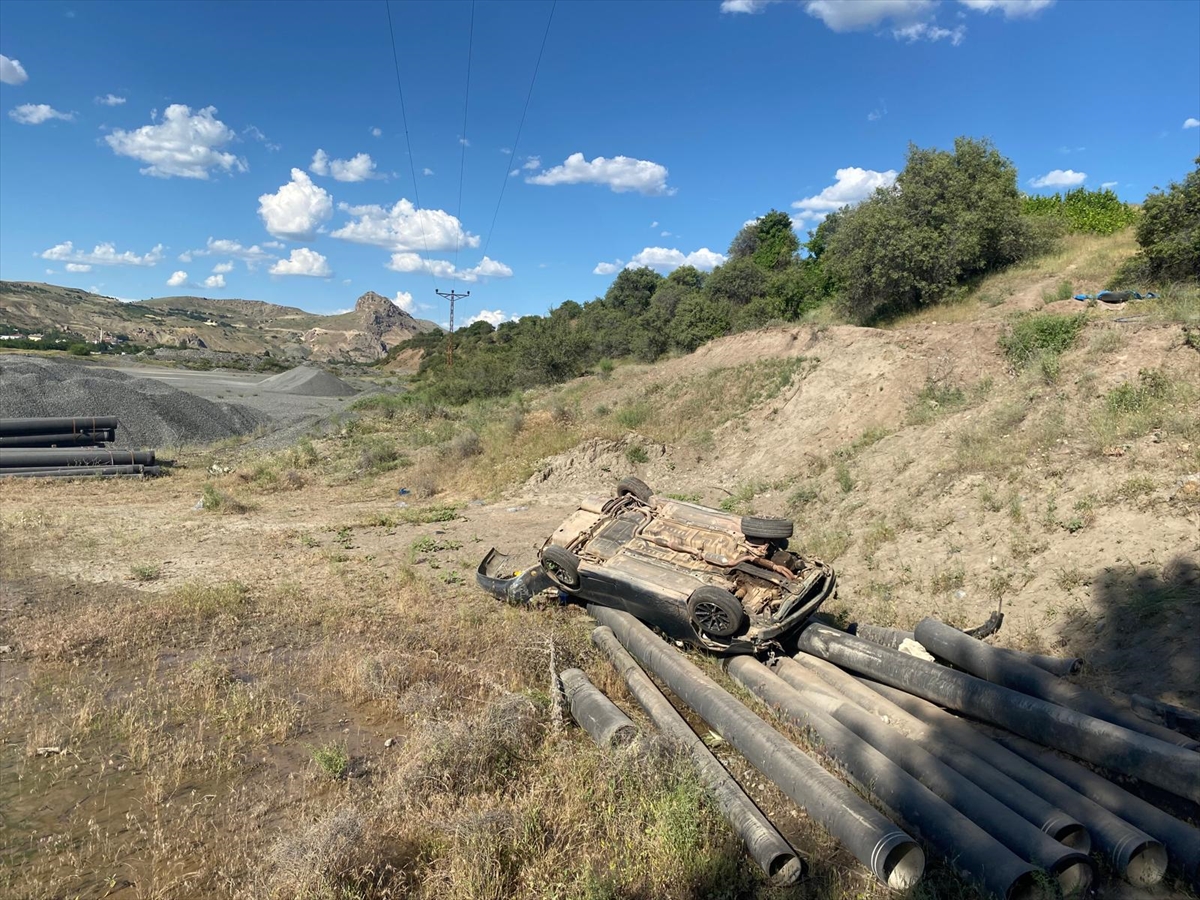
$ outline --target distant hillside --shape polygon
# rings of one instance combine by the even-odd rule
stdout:
[[[320,360],[370,362],[386,356],[388,349],[420,333],[437,329],[434,323],[413,318],[385,297],[369,291],[358,298],[353,311],[330,317],[254,300],[189,297],[164,297],[129,303],[77,289],[41,283],[0,282],[0,328],[24,332],[55,331],[95,340],[102,333],[138,344],[197,347],[214,350]]]

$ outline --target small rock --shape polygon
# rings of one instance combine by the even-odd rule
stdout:
[[[201,510],[204,508],[203,503],[203,499],[197,501],[195,505],[193,506],[193,510]]]
[[[1102,632],[1105,626],[1105,621],[1102,619],[1095,624],[1094,629],[1094,633],[1098,634]]]
[[[395,504],[395,508],[406,508],[410,505],[405,501],[400,501]]]
[[[954,595],[956,599],[960,600],[964,599],[967,595],[967,591],[961,589],[956,590]]]
[[[384,742],[385,748],[391,748],[396,742],[394,738],[388,737]]]
[[[478,499],[474,499],[468,502],[468,506],[473,507],[481,507],[485,505],[485,501]]]
[[[527,505],[520,505],[506,508],[506,512],[513,513],[529,510]]]
[[[0,655],[7,654],[14,652],[13,646],[9,645],[0,645]]]

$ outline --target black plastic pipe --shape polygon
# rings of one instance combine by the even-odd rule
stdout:
[[[155,466],[129,465],[131,466],[77,466],[49,469],[30,469],[0,470],[0,477],[15,478],[66,478],[77,479],[81,478],[132,477],[154,477],[161,474],[161,467]]]
[[[924,853],[916,842],[852,790],[733,697],[639,621],[624,612],[589,604],[587,609],[602,625],[607,625],[630,654],[655,675],[751,763],[838,840],[883,883],[897,890],[917,884],[924,872]]]
[[[118,418],[114,416],[86,417],[46,417],[24,418],[0,418],[0,435],[21,435],[67,433],[105,429],[114,429],[118,427]]]
[[[933,704],[897,689],[873,682],[862,682],[869,687],[934,728],[940,739],[957,743],[1030,789],[1038,793],[1085,824],[1092,838],[1093,850],[1100,852],[1113,868],[1132,884],[1142,886],[1158,883],[1166,872],[1167,854],[1162,843],[1047,773],[978,731],[964,720],[951,715]]]
[[[1032,664],[1058,677],[1080,673],[1085,661],[1077,657],[1066,658],[1040,654],[1033,654],[1009,648],[992,647],[997,652]],[[892,649],[899,649],[900,645],[905,639],[918,640],[913,632],[861,623],[854,626],[851,631],[854,635]]]
[[[22,449],[0,448],[0,468],[33,467],[48,467],[82,465],[115,465],[132,464],[153,465],[155,461],[155,450],[71,449]]]
[[[798,654],[796,658],[778,658],[772,662],[773,671],[794,687],[817,687],[809,674],[823,680],[835,696],[846,698],[901,732],[977,786],[1008,807],[1060,844],[1083,853],[1090,852],[1091,842],[1087,829],[1080,821],[964,748],[940,738],[933,728],[830,663],[806,654]]]
[[[877,800],[895,817],[904,822],[966,879],[977,883],[991,895],[1006,900],[1037,895],[1037,868],[1011,851],[971,816],[958,809],[914,774],[900,757],[913,761],[905,752],[908,748],[929,756],[894,730],[884,742],[887,748],[874,746],[870,740],[832,715],[832,708],[843,704],[815,692],[803,693],[790,686],[751,656],[736,656],[726,662],[729,674],[786,722],[814,731],[819,749],[862,790]],[[1008,815],[1042,839],[1058,846],[1064,855],[1073,853],[1006,809]],[[1074,853],[1083,861],[1082,871],[1087,871],[1086,856]],[[878,723],[880,731],[887,732],[887,726]],[[947,788],[952,797],[955,789]]]
[[[1200,713],[1158,700],[1135,694],[1128,698],[1129,705],[1136,714],[1151,721],[1160,722],[1170,729],[1184,733],[1193,738],[1200,739]]]
[[[100,444],[112,442],[114,438],[113,431],[101,430],[103,431],[21,436],[0,436],[0,447],[32,448],[95,446]]]
[[[800,649],[859,673],[1037,741],[1115,771],[1132,776],[1189,799],[1200,800],[1200,754],[1087,715],[943,666],[891,650],[824,626],[810,625],[801,632],[798,641]]]
[[[934,655],[988,681],[1056,704],[1168,743],[1194,750],[1200,745],[1190,738],[1139,717],[1130,710],[1120,708],[1100,694],[1055,677],[1037,667],[998,651],[931,617],[926,617],[916,627],[917,640]],[[1200,798],[1200,755],[1192,759],[1195,772],[1196,799]]]
[[[996,739],[1004,746],[1121,818],[1162,842],[1166,846],[1168,866],[1194,885],[1200,888],[1200,831],[1127,791],[1096,773],[1043,747],[1013,736],[1001,736]]]
[[[628,746],[636,737],[638,729],[631,719],[593,684],[579,668],[571,668],[560,672],[559,677],[573,717],[576,721],[592,738],[598,746],[607,749],[614,746]]]
[[[607,626],[599,626],[592,633],[591,640],[608,658],[635,698],[654,724],[670,743],[689,754],[696,768],[700,782],[710,791],[717,806],[756,862],[774,885],[785,886],[795,884],[804,876],[806,868],[803,860],[783,837],[625,649]]]

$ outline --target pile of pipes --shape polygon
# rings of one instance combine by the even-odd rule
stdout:
[[[777,719],[802,730],[804,747],[774,728],[631,615],[590,604],[589,611],[601,624],[592,636],[656,726],[673,742],[691,754],[719,806],[758,864],[778,884],[797,880],[805,863],[663,696],[648,671],[865,865],[882,884],[901,889],[916,884],[924,874],[926,849],[988,895],[1006,900],[1086,895],[1102,870],[1144,888],[1171,874],[1182,887],[1200,887],[1200,830],[1187,823],[1200,815],[1200,716],[1158,703],[1124,706],[1062,679],[1083,663],[1001,649],[931,618],[921,621],[914,634],[861,626],[852,634],[815,622],[802,631],[795,657],[777,657],[765,664],[747,655],[730,658],[725,669]],[[629,740],[636,726],[575,669],[561,675],[574,718],[602,745]]]
[[[115,442],[118,423],[116,416],[92,417],[9,418],[0,420],[0,476],[23,477],[142,477],[159,475],[164,464],[156,459],[155,450],[120,450],[105,446]]]

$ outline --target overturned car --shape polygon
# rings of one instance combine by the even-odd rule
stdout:
[[[664,632],[668,637],[719,653],[757,653],[780,648],[828,598],[836,595],[836,575],[828,564],[790,552],[787,547],[794,525],[785,519],[733,515],[691,503],[655,496],[643,481],[629,476],[620,482],[615,497],[586,500],[550,537],[539,551],[539,565],[516,574],[508,558],[492,548],[478,567],[477,583],[491,594],[513,602],[525,602],[541,591],[556,587],[573,600],[623,610]]]

